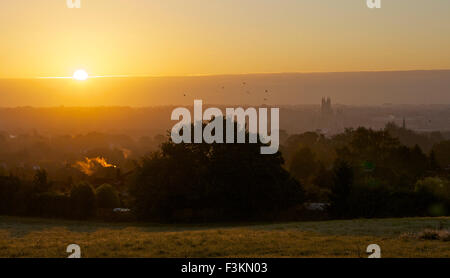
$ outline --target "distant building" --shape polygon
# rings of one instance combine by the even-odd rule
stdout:
[[[333,115],[333,111],[331,103],[331,98],[329,97],[327,98],[323,97],[322,99],[321,108],[321,112],[323,116],[329,116]]]

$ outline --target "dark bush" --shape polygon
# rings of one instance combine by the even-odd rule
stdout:
[[[19,179],[18,177],[10,176],[2,176],[0,179],[0,214],[25,216],[29,215],[32,210],[32,203],[34,195],[35,194],[33,188],[32,184]]]
[[[41,193],[47,192],[49,191],[51,187],[51,183],[48,182],[48,175],[46,171],[47,170],[40,169],[36,171],[33,182],[34,187],[34,191]]]
[[[351,207],[350,194],[354,184],[354,171],[349,163],[345,161],[336,161],[333,171],[333,182],[330,199],[330,205],[329,209],[331,214],[335,217],[346,217],[350,213]]]
[[[420,216],[436,216],[445,215],[447,206],[443,200],[425,191],[415,192],[400,190],[384,186],[354,185],[345,201],[346,207],[346,211],[341,211],[340,217],[349,218],[356,218],[360,217],[369,218],[397,217]],[[330,209],[336,209],[335,206]],[[335,210],[330,211],[335,213]]]
[[[38,195],[35,199],[35,209],[34,213],[41,217],[46,217],[65,218],[71,216],[70,205],[71,200],[69,196],[53,192],[43,193]]]
[[[99,187],[96,190],[97,207],[100,208],[116,208],[120,207],[120,201],[117,192],[114,188],[114,187],[109,184],[104,184]]]
[[[16,195],[19,191],[22,185],[19,179],[15,177],[0,176],[0,214],[13,214],[14,206],[14,200]]]
[[[81,182],[73,187],[70,193],[70,208],[72,217],[79,219],[85,219],[90,217],[94,215],[96,206],[96,200],[94,191],[89,183],[85,182]]]

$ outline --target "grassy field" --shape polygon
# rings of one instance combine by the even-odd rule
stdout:
[[[73,243],[80,245],[82,257],[256,257],[367,257],[365,250],[368,245],[374,243],[380,245],[382,257],[450,257],[450,241],[435,239],[422,239],[414,235],[426,229],[450,229],[450,218],[413,218],[304,222],[276,224],[220,225],[174,225],[140,224],[116,224],[92,222],[81,222],[28,218],[0,217],[0,257],[67,257],[66,246]]]

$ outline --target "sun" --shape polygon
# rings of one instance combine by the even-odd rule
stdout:
[[[88,75],[86,71],[84,70],[78,70],[74,72],[73,77],[74,80],[82,81],[87,80],[89,76]]]

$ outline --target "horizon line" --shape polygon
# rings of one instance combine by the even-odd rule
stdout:
[[[14,109],[23,108],[42,109],[65,108],[126,108],[137,109],[161,107],[176,107],[180,106],[185,107],[193,107],[195,104],[184,105],[186,104],[172,104],[150,105],[141,106],[127,105],[68,105],[60,104],[62,105],[40,106],[27,105],[11,106],[0,106],[0,109]],[[367,107],[390,106],[450,106],[450,103],[430,103],[426,104],[408,103],[390,103],[368,104],[366,103],[356,104],[334,103],[335,106],[360,107]],[[275,106],[282,107],[305,106],[320,106],[320,103],[310,103],[288,104],[249,104],[251,103],[237,105],[228,103],[228,104],[209,103],[205,106],[214,106],[221,107],[225,106],[236,107],[245,107],[249,106],[264,107],[271,107]]]
[[[99,75],[89,76],[88,79],[103,78],[172,78],[195,77],[208,77],[231,76],[237,76],[260,75],[272,75],[295,74],[328,74],[351,73],[378,73],[401,72],[420,72],[443,71],[450,71],[450,68],[442,68],[440,69],[411,69],[409,70],[405,69],[393,70],[395,69],[381,70],[371,70],[349,71],[312,71],[302,72],[298,71],[286,72],[261,72],[239,73],[225,73],[201,74],[169,75],[156,75],[146,74],[124,75]],[[44,76],[42,77],[0,77],[0,80],[10,80],[33,79],[73,79],[73,76]]]

